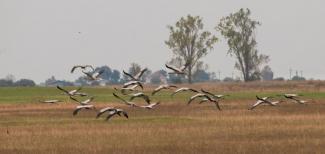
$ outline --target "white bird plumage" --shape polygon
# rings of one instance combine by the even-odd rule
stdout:
[[[79,112],[83,109],[88,109],[86,110],[91,109],[95,109],[95,106],[93,105],[80,105],[78,106],[77,106],[75,110],[73,112],[73,116],[77,115],[78,113]]]
[[[154,89],[152,93],[152,96],[156,94],[158,92],[164,89],[178,88],[176,87],[178,86],[172,85],[165,84],[161,85]]]

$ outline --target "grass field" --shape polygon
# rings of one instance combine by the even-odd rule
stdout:
[[[174,98],[169,97],[170,92],[164,92],[154,97],[155,100],[161,100],[163,104],[152,110],[136,109],[125,106],[112,97],[113,90],[109,87],[103,88],[93,88],[85,87],[84,91],[96,96],[94,104],[99,108],[109,106],[116,106],[124,109],[129,113],[130,119],[115,117],[108,122],[103,119],[95,119],[96,111],[90,111],[80,112],[79,116],[73,117],[72,112],[76,105],[54,88],[0,88],[0,153],[188,153],[295,153],[325,153],[325,95],[323,87],[313,83],[306,83],[295,85],[298,83],[265,83],[261,85],[253,83],[251,84],[197,84],[192,86],[196,88],[204,87],[215,92],[231,94],[231,96],[221,102],[222,111],[216,110],[215,106],[208,103],[199,105],[195,103],[187,107],[186,102],[190,94],[188,93],[181,94]],[[246,109],[254,102],[256,94],[262,95],[275,95],[284,92],[298,92],[311,102],[307,105],[302,105],[286,102],[275,107],[261,106],[252,111]],[[66,101],[61,104],[41,104],[36,102],[40,99],[62,99]],[[149,86],[147,93],[153,88]]]

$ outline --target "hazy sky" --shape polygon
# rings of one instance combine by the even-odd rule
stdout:
[[[69,70],[75,64],[92,64],[96,66],[106,65],[120,70],[127,69],[131,62],[136,62],[153,70],[163,69],[165,62],[172,58],[172,53],[163,42],[168,39],[169,32],[166,26],[174,24],[179,18],[188,14],[201,16],[207,30],[212,31],[217,37],[222,38],[214,29],[220,19],[225,16],[242,8],[250,8],[252,12],[252,18],[256,19],[262,23],[257,32],[258,49],[261,53],[270,55],[271,59],[269,64],[277,76],[289,77],[289,68],[303,71],[304,76],[308,78],[325,79],[325,53],[324,48],[325,38],[325,1],[319,0],[208,0],[154,0],[41,0],[0,0],[0,63],[1,67],[0,78],[4,77],[8,74],[12,74],[17,78],[30,78],[39,83],[53,75],[58,79],[74,80],[82,74],[70,74]],[[221,71],[221,77],[231,76],[232,72],[239,73],[234,68],[235,59],[226,54],[228,49],[225,41],[222,39],[216,44],[214,50],[203,60],[210,66],[209,71]]]

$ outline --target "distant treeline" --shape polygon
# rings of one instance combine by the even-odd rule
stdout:
[[[77,71],[77,72],[74,73],[80,73],[81,76],[74,81],[58,80],[53,76],[48,79],[43,83],[41,83],[41,85],[46,86],[53,86],[57,85],[68,86],[92,86],[105,85],[120,84],[125,82],[129,80],[129,78],[122,73],[123,72],[116,69],[113,69],[108,66],[101,66],[96,68],[95,67],[95,71],[102,70],[104,70],[104,73],[100,77],[104,80],[99,81],[95,81],[89,82],[84,74]],[[166,83],[182,83],[186,82],[186,78],[185,77],[180,75],[170,74],[164,70],[159,70],[154,72],[152,71],[148,68],[148,69],[142,77],[141,80],[142,82],[155,84]],[[211,72],[208,72],[204,70],[198,70],[194,76],[194,82],[198,82],[217,81],[215,73]],[[142,68],[139,64],[133,63],[131,63],[131,66],[126,70],[125,71],[130,73],[131,74],[135,74],[139,72]]]
[[[104,80],[98,81],[89,82],[84,74],[79,72],[81,76],[74,81],[58,80],[53,76],[48,79],[44,82],[39,85],[42,86],[54,86],[58,85],[65,86],[101,86],[117,84],[121,84],[129,80],[122,72],[116,69],[113,69],[108,66],[101,66],[96,68],[95,67],[95,71],[100,70],[104,70],[104,72],[100,77]],[[169,74],[164,70],[160,70],[153,72],[149,69],[148,69],[141,79],[142,82],[154,84],[169,83],[173,84],[186,83],[187,81],[186,77],[181,75]],[[218,78],[215,72],[208,72],[202,69],[198,69],[193,76],[193,82],[197,83],[202,82],[238,82],[243,81],[238,77],[225,77],[222,79]],[[0,87],[27,87],[36,86],[35,82],[30,79],[20,79],[16,81],[14,75],[8,75],[8,76],[0,80]],[[280,81],[285,81],[286,79],[282,77],[273,78],[273,73],[270,67],[266,66],[261,70],[261,77],[255,80],[262,80],[269,81],[273,80]],[[131,74],[135,74],[143,68],[140,65],[132,62],[128,70],[124,70]],[[297,75],[293,76],[291,80],[296,81],[304,81],[305,78]]]
[[[35,82],[33,80],[27,79],[21,79],[17,81],[10,80],[6,79],[0,79],[0,87],[29,87],[36,86]]]

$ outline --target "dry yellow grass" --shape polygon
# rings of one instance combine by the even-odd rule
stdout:
[[[195,103],[188,107],[184,102],[166,102],[153,110],[134,109],[118,105],[128,111],[130,119],[115,117],[108,122],[101,119],[94,119],[96,112],[92,111],[81,112],[77,117],[72,117],[73,104],[52,105],[48,104],[10,104],[0,105],[1,110],[0,117],[0,153],[124,153],[224,153],[325,153],[325,106],[320,101],[307,105],[302,105],[286,103],[276,107],[262,106],[253,111],[247,111],[248,106],[253,102],[249,101],[242,102],[229,100],[222,103],[223,111],[217,111],[213,105],[207,103],[202,105]],[[97,103],[99,108],[106,106],[110,103]]]

